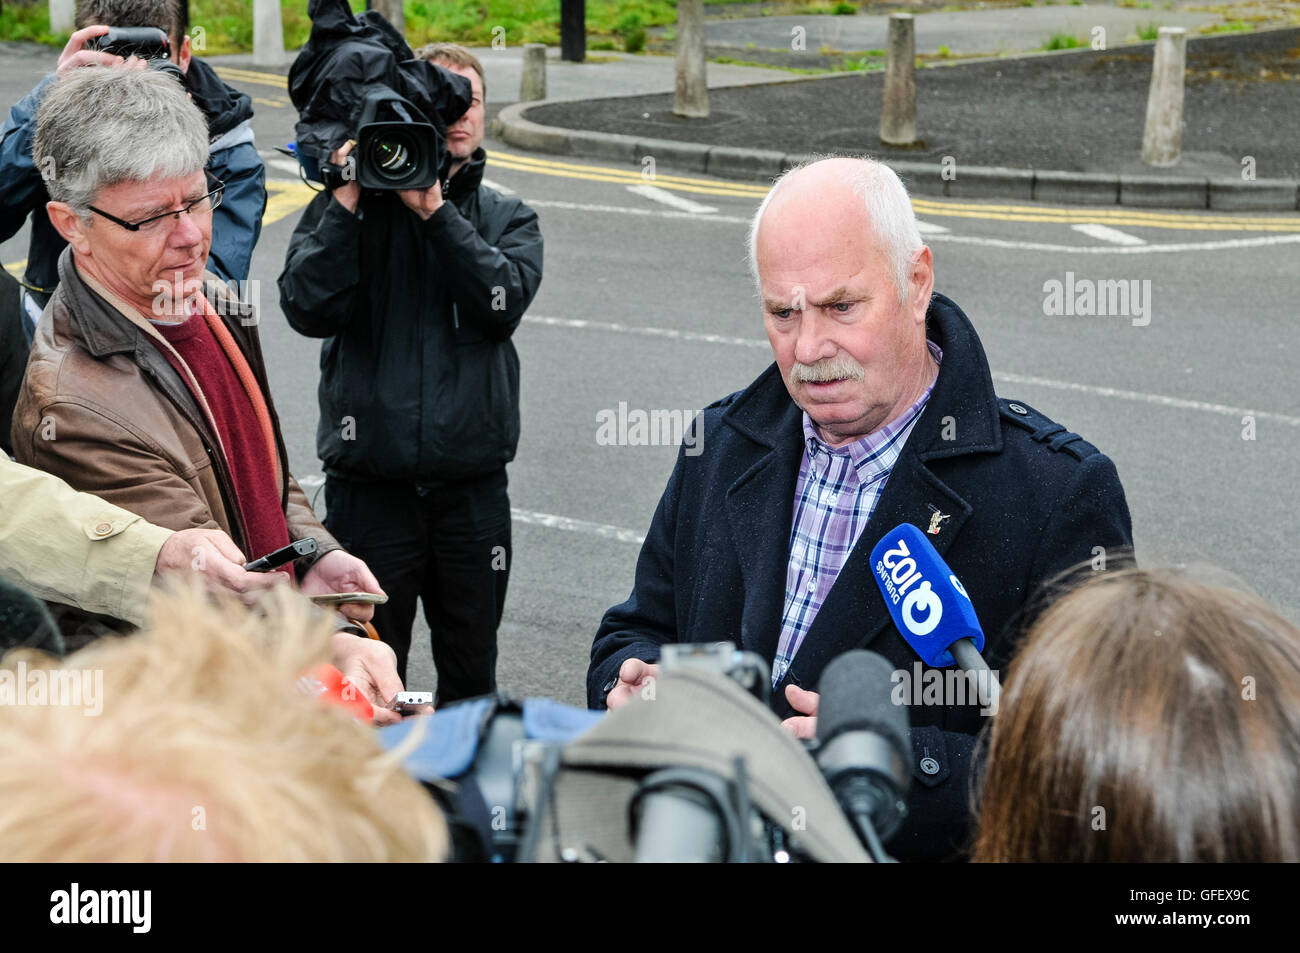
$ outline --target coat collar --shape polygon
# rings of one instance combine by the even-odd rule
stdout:
[[[147,339],[151,336],[161,338],[142,316],[137,317],[128,304],[97,283],[92,284],[76,267],[72,247],[67,245],[58,259],[59,288],[55,291],[63,296],[69,327],[90,354],[100,359],[113,354],[141,351],[152,346]],[[217,312],[239,340],[242,336],[233,326],[227,315],[240,312],[232,306],[229,291],[216,275],[204,271],[204,292],[217,308]]]
[[[934,512],[947,516],[930,538],[942,555],[973,512],[969,504],[929,470],[929,462],[968,454],[1001,452],[1002,436],[996,396],[984,351],[971,323],[958,306],[943,295],[935,294],[927,313],[927,336],[942,348],[944,357],[933,391],[898,460],[868,524],[836,580],[785,677],[774,693],[773,708],[788,715],[783,688],[789,682],[813,689],[827,661],[846,650],[868,644],[892,622],[872,575],[869,556],[879,538],[899,523],[910,522],[927,532]],[[802,413],[791,399],[775,363],[731,403],[721,420],[752,443],[750,464],[726,492],[726,508],[744,580],[745,605],[741,633],[742,646],[771,662],[779,640],[795,487],[803,454]]]
[[[98,359],[114,354],[135,351],[142,342],[143,331],[131,322],[122,311],[125,305],[114,304],[92,289],[75,266],[73,248],[67,245],[58,259],[59,286],[54,294],[64,299],[69,327],[90,354]]]
[[[471,156],[467,163],[448,181],[447,192],[447,198],[454,202],[476,191],[481,184],[486,164],[486,151],[480,146]]]

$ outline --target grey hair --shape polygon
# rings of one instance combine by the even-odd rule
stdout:
[[[40,104],[32,158],[44,178],[51,199],[67,203],[85,219],[98,191],[122,183],[188,176],[204,169],[209,159],[209,140],[206,120],[174,77],[153,69],[131,70],[99,66],[79,67],[55,82]]]
[[[757,235],[762,218],[771,200],[796,173],[826,159],[835,158],[850,158],[857,162],[858,168],[848,176],[848,183],[864,203],[873,232],[889,263],[891,276],[900,304],[905,303],[912,259],[924,246],[906,188],[894,170],[882,162],[861,156],[818,156],[793,166],[779,177],[758,208],[752,220],[747,243],[750,270],[757,287],[759,283],[757,260]]]

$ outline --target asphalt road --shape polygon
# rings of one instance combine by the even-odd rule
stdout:
[[[938,289],[964,308],[981,335],[1001,394],[1026,401],[1083,435],[1114,458],[1128,495],[1140,558],[1147,564],[1207,562],[1240,574],[1263,595],[1298,616],[1295,559],[1300,520],[1296,473],[1300,458],[1300,391],[1294,367],[1300,348],[1295,300],[1300,296],[1300,215],[1279,213],[1223,214],[1048,207],[917,199],[935,257]],[[674,446],[600,446],[597,414],[619,408],[693,411],[746,384],[770,361],[743,251],[747,223],[762,188],[696,176],[643,181],[635,169],[511,153],[489,140],[491,182],[512,190],[537,207],[547,241],[542,290],[516,338],[522,364],[523,437],[510,473],[515,550],[501,643],[499,681],[509,691],[581,704],[589,644],[604,609],[627,596],[639,546],[675,457]],[[314,447],[318,343],[295,335],[279,313],[275,284],[298,210],[308,197],[286,170],[272,164],[272,205],[250,275],[261,287],[263,341],[294,470],[308,485],[319,472]],[[1082,279],[1150,281],[1149,318],[1046,315],[1044,283]],[[266,77],[233,73],[226,78],[257,97],[256,133],[262,150],[291,139],[294,114],[283,91]],[[35,58],[29,75],[12,59],[0,67],[0,94],[11,103],[40,76]],[[433,688],[434,678],[422,624],[407,681],[412,689]],[[27,254],[22,234],[0,246],[0,260],[10,266]],[[1254,417],[1254,439],[1242,439],[1247,415]]]

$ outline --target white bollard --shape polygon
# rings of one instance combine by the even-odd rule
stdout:
[[[1147,107],[1142,149],[1143,163],[1156,166],[1168,166],[1176,164],[1180,158],[1186,57],[1186,30],[1181,27],[1159,27]]]
[[[709,114],[705,49],[705,29],[702,0],[678,0],[678,13],[676,41],[674,114],[690,118],[706,118]]]
[[[887,64],[883,90],[880,129],[880,139],[883,144],[898,146],[911,146],[916,140],[915,45],[915,19],[910,13],[892,13],[889,19]]]
[[[523,102],[545,100],[547,93],[546,64],[546,45],[538,43],[525,43],[523,49],[523,58],[519,99]]]
[[[258,65],[269,66],[282,66],[286,58],[284,46],[280,3],[276,0],[254,0],[253,11],[253,62]]]
[[[49,10],[51,29],[52,33],[74,32],[75,0],[49,0]]]
[[[405,30],[403,0],[371,0],[366,7],[378,11],[396,30],[400,35],[405,36]]]

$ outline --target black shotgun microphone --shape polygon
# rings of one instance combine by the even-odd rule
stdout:
[[[889,860],[881,844],[898,830],[906,814],[906,794],[910,780],[909,762],[911,750],[907,709],[891,701],[893,666],[879,654],[855,649],[836,658],[826,667],[818,687],[820,699],[817,715],[818,765],[846,815],[850,818],[866,850],[877,861]]]

